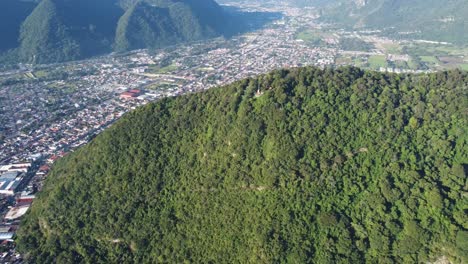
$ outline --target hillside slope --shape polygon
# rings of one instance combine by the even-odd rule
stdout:
[[[222,8],[212,0],[143,0],[139,1],[111,0],[42,0],[23,21],[20,15],[14,17],[16,22],[22,23],[21,30],[17,30],[15,39],[13,26],[13,32],[8,32],[7,41],[0,48],[0,52],[19,46],[17,50],[18,56],[17,61],[32,63],[49,63],[80,59],[112,51],[126,51],[137,48],[156,48],[188,41],[204,39],[230,33],[230,26],[232,22]],[[5,0],[17,4],[19,0]],[[17,40],[19,34],[19,45]]]
[[[39,4],[23,23],[20,36],[19,60],[32,63],[40,63],[57,62],[80,59],[86,57],[92,56],[104,52],[109,51],[115,34],[115,26],[119,17],[123,12],[115,3],[113,0],[103,0],[99,1],[89,0],[72,1],[58,0],[42,0]]]
[[[467,73],[458,71],[421,75],[396,75],[362,71],[356,68],[328,69],[304,68],[278,71],[256,78],[240,81],[222,88],[160,101],[132,111],[89,144],[57,163],[18,232],[18,248],[32,263],[73,262],[104,263],[184,263],[281,263],[418,263],[445,257],[459,262],[468,260],[466,210],[468,203],[466,195],[466,173],[468,162]]]
[[[18,46],[18,41],[19,37],[20,27],[25,18],[30,14],[37,4],[31,1],[9,0],[0,1],[0,29],[1,37],[2,41],[0,41],[0,53],[16,47]]]
[[[128,9],[124,15],[119,20],[116,33],[115,45],[114,49],[118,51],[124,51],[134,49],[139,49],[147,47],[156,47],[168,45],[181,40],[176,30],[176,29],[167,9],[163,9],[158,7],[154,7],[144,2],[138,2]]]
[[[186,0],[181,2],[170,0],[161,0],[157,1],[149,1],[145,2],[139,1],[132,5],[121,18],[118,24],[115,43],[115,49],[118,51],[142,48],[157,48],[184,42],[204,39],[217,36],[227,31],[228,24],[224,12],[215,2],[211,1],[198,2]]]
[[[403,33],[412,32],[411,37],[431,40],[452,42],[458,44],[464,44],[468,43],[468,8],[468,4],[463,0],[446,0],[442,1],[438,0],[335,0],[330,2],[323,12],[323,19],[329,22],[340,23],[347,26],[351,25],[357,27],[369,27],[375,29],[384,30],[391,34],[402,37],[399,33]]]

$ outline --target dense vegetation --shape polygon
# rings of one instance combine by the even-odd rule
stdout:
[[[66,61],[84,58],[114,50],[119,51],[124,51],[136,48],[152,48],[176,44],[182,42],[202,39],[232,33],[230,17],[212,0],[195,1],[191,0],[77,0],[41,0],[37,6],[35,2],[23,2],[19,0],[6,0],[1,5],[0,15],[4,13],[3,6],[9,14],[0,18],[0,22],[5,22],[0,27],[9,29],[1,32],[5,38],[0,45],[0,52],[4,53],[0,59],[4,62],[12,62],[45,63]]]
[[[72,39],[70,33],[62,22],[61,24],[60,18],[57,13],[57,9],[52,0],[43,0],[25,21],[22,26],[20,38],[21,45],[19,50],[19,54],[23,61],[34,62],[42,62],[44,59],[51,62],[64,60],[77,59],[80,55],[78,43]]]
[[[32,263],[75,262],[104,263],[133,262],[142,263],[273,263],[281,262],[298,263],[419,263],[446,257],[456,262],[468,261],[467,183],[468,149],[467,91],[468,73],[457,71],[443,72],[426,75],[400,75],[365,72],[355,68],[325,69],[304,68],[278,71],[252,79],[247,79],[219,89],[160,101],[131,112],[85,147],[59,161],[54,167],[42,192],[26,217],[18,233],[18,247]]]
[[[137,49],[146,47],[166,45],[171,43],[175,43],[178,38],[175,28],[166,9],[162,9],[157,7],[153,7],[146,3],[142,2],[138,2],[131,7],[130,7],[120,19],[118,24],[115,45],[115,49],[119,51],[123,51],[131,49]]]
[[[224,31],[222,27],[227,25],[223,20],[223,12],[219,7],[209,11],[206,6],[204,7],[206,14],[196,12],[196,7],[201,5],[193,4],[189,1],[185,3],[180,3],[168,1],[160,1],[154,6],[146,2],[139,1],[132,5],[121,18],[118,24],[115,45],[115,49],[118,51],[143,48],[157,48],[185,41],[192,41],[215,36]],[[219,17],[212,17],[217,15]]]
[[[2,41],[0,41],[0,53],[16,47],[18,46],[18,41],[20,28],[21,24],[24,20],[32,11],[35,7],[37,3],[31,2],[12,0],[2,0],[0,3],[0,30],[2,37]]]

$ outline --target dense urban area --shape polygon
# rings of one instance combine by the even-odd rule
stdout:
[[[405,73],[429,72],[447,68],[459,68],[468,69],[468,49],[458,48],[449,43],[438,43],[422,40],[395,40],[380,36],[379,32],[357,31],[350,32],[317,22],[317,13],[312,9],[300,9],[287,6],[266,7],[245,2],[239,7],[246,11],[277,13],[282,10],[282,17],[268,24],[262,29],[228,39],[220,38],[153,51],[140,50],[123,54],[113,54],[82,61],[48,65],[20,65],[14,69],[6,69],[0,72],[0,173],[1,214],[0,237],[2,243],[0,261],[5,262],[21,261],[21,257],[15,250],[14,237],[22,216],[27,212],[55,160],[85,144],[130,110],[161,98],[204,90],[277,69],[313,65],[322,67],[340,65],[353,65],[386,72]]]

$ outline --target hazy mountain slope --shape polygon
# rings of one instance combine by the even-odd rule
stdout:
[[[19,51],[19,61],[35,63],[57,62],[84,58],[114,50],[123,51],[135,48],[150,48],[166,46],[186,41],[198,40],[230,33],[229,18],[222,8],[212,0],[148,0],[144,1],[106,0],[43,0],[25,20],[21,27]],[[14,42],[4,46],[14,47]]]
[[[133,4],[119,20],[116,37],[115,48],[118,51],[140,48],[156,48],[188,41],[199,40],[220,35],[229,31],[226,15],[219,5],[210,0],[198,1],[191,1],[157,0],[151,1],[149,0],[145,2],[140,1]]]
[[[59,0],[42,0],[29,17],[24,22],[21,29],[19,54],[22,61],[38,63],[51,62],[57,62],[78,59],[98,54],[105,51],[109,51],[115,34],[115,27],[117,20],[123,12],[113,1],[109,0],[96,1],[90,0],[73,1]]]
[[[464,44],[468,43],[468,7],[468,3],[463,0],[440,1],[434,0],[430,1],[416,0],[386,1],[377,12],[369,13],[364,20],[364,23],[373,27],[387,27],[391,26],[395,27],[395,31],[420,31],[420,33],[416,33],[415,37],[453,42]]]
[[[466,114],[468,73],[459,71],[443,72],[426,75],[396,75],[362,71],[356,68],[328,69],[305,68],[288,71],[282,70],[256,78],[240,81],[223,88],[160,101],[131,112],[85,147],[58,161],[18,232],[18,248],[33,263],[272,263],[423,263],[446,257],[457,263],[467,262],[466,187],[468,120]]]
[[[29,2],[17,0],[2,0],[0,3],[0,31],[1,35],[0,48],[0,52],[17,47],[18,43],[19,34],[21,25],[25,18],[30,14],[37,4],[34,2],[29,1]]]
[[[20,42],[19,55],[22,61],[31,62],[50,62],[76,59],[80,57],[81,53],[79,45],[73,38],[69,30],[61,20],[56,4],[53,0],[43,0],[34,10],[29,17],[25,21],[22,26],[20,36]]]
[[[138,2],[128,9],[124,15],[119,19],[116,35],[115,46],[115,50],[120,51],[150,47],[159,47],[174,44],[182,39],[178,33],[173,21],[170,16],[168,9],[155,7],[143,2]]]
[[[225,15],[223,10],[214,0],[207,1],[202,5],[198,4],[201,2],[198,0],[187,0],[187,3],[190,7],[192,11],[199,20],[201,25],[202,25],[202,29],[205,33],[209,35],[218,34],[218,32],[226,32],[226,28],[227,24],[229,18]]]
[[[430,0],[426,1],[422,0],[336,0],[329,3],[328,7],[323,10],[323,17],[326,21],[333,22],[338,22],[344,25],[360,27],[368,27],[378,29],[385,29],[392,33],[415,31],[410,37],[417,38],[423,38],[432,40],[447,41],[463,44],[468,43],[468,8],[468,4],[463,0]]]

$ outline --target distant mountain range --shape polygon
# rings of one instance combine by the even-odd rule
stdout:
[[[302,5],[322,6],[322,19],[325,21],[358,28],[365,28],[380,29],[396,36],[418,38],[436,41],[444,41],[459,44],[464,44],[468,43],[468,7],[466,0],[334,0],[328,1],[324,6],[324,1],[320,0],[293,0]]]
[[[315,7],[321,11],[321,21],[337,24],[342,27],[362,29],[376,29],[384,31],[386,34],[396,38],[402,38],[423,39],[427,40],[448,42],[465,45],[468,44],[468,4],[466,0],[286,0],[286,2],[294,6],[305,7]],[[252,1],[273,5],[277,2],[285,3],[285,0],[254,0]],[[226,2],[231,2],[235,0],[229,0]],[[242,2],[243,0],[236,1]]]
[[[0,28],[3,35],[3,39],[0,45],[0,52],[8,54],[3,59],[32,63],[42,63],[59,62],[79,59],[111,51],[123,51],[142,48],[156,48],[188,41],[193,41],[231,33],[236,30],[230,16],[213,0],[61,0],[24,1],[18,0],[5,0],[0,3]]]

